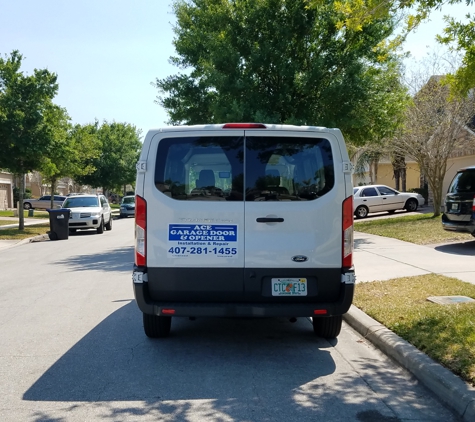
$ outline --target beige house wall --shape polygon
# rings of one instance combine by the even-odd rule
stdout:
[[[375,184],[380,184],[395,188],[395,183],[392,165],[389,161],[383,161],[378,164],[377,176],[377,180],[374,181]],[[419,166],[414,162],[406,163],[406,190],[420,187],[420,175]],[[372,183],[368,173],[363,179],[362,179],[353,175],[353,183],[355,187],[361,184],[367,185]]]
[[[389,163],[380,163],[378,167],[377,183],[385,185],[394,188],[396,187],[392,165]],[[415,163],[406,163],[406,190],[420,187],[420,173],[418,165]]]
[[[475,166],[475,151],[470,151],[474,154],[463,156],[450,158],[447,162],[447,170],[444,179],[442,194],[445,196],[449,186],[458,169],[469,166]],[[395,182],[393,176],[393,172],[392,165],[388,162],[380,162],[378,166],[377,179],[376,184],[382,184],[390,187],[395,188]],[[414,162],[406,163],[406,189],[408,190],[420,187],[420,175],[419,166]],[[361,184],[371,184],[369,176],[367,174],[363,180],[353,175],[353,182],[355,187]]]

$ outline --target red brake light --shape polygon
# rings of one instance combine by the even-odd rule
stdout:
[[[146,264],[146,203],[145,199],[137,195],[135,202],[136,206],[135,211],[135,264],[138,266],[145,266]]]
[[[315,311],[314,309],[314,314],[317,315],[323,315],[327,314],[327,310],[323,309],[316,309]]]
[[[162,309],[161,312],[162,314],[167,315],[171,315],[175,314],[175,310],[173,309]]]
[[[353,264],[352,258],[354,245],[353,244],[353,195],[345,199],[343,203],[342,216],[342,266],[346,268],[351,268]]]
[[[266,127],[264,124],[256,123],[228,123],[223,126],[223,129],[266,129]]]

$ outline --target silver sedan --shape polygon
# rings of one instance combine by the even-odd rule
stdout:
[[[381,212],[385,211],[392,213],[398,210],[416,211],[419,206],[423,206],[425,202],[424,197],[418,193],[406,192],[401,192],[384,185],[367,185],[354,188],[354,213],[357,218],[364,218],[370,213]]]

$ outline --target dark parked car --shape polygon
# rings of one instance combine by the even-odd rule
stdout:
[[[120,213],[119,218],[122,218],[135,215],[135,196],[133,195],[131,196],[127,196],[123,197],[121,202],[120,205]]]
[[[459,169],[449,187],[445,200],[445,211],[442,215],[442,225],[445,230],[449,231],[464,232],[472,234],[475,238],[475,166],[468,167]]]

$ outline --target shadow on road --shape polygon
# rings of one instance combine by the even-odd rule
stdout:
[[[84,401],[143,400],[154,402],[164,400],[228,399],[237,395],[237,390],[246,389],[255,381],[268,384],[275,394],[283,389],[289,391],[315,379],[332,373],[335,369],[335,364],[328,351],[322,349],[330,347],[326,341],[315,338],[310,324],[292,324],[285,319],[226,319],[204,318],[191,321],[186,318],[173,318],[171,337],[154,341],[147,338],[143,332],[141,315],[134,301],[130,302],[105,319],[62,356],[24,395],[24,400],[45,401]],[[294,347],[297,341],[300,348]]]
[[[134,260],[134,246],[117,248],[101,253],[98,253],[74,256],[52,263],[55,265],[67,266],[69,270],[76,271],[84,271],[97,270],[109,272],[117,272],[132,271]]]

